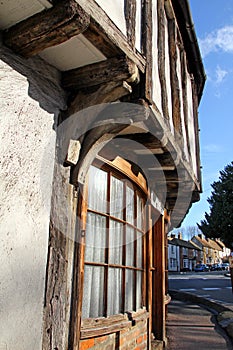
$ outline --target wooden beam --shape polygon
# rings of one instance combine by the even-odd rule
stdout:
[[[121,98],[123,96],[131,93],[132,89],[130,85],[125,81],[121,82],[110,82],[103,84],[98,85],[94,91],[81,91],[77,93],[70,105],[67,111],[63,113],[63,120],[73,114],[83,109],[96,105],[103,103],[107,103],[114,102]]]
[[[165,17],[164,0],[161,0],[157,2],[158,19],[158,63],[159,77],[161,86],[162,106],[163,114],[165,118],[169,119],[168,102],[166,76],[165,69],[166,71],[165,62]]]
[[[103,10],[94,0],[76,0],[80,5],[91,17],[91,22],[90,27],[94,32],[99,34],[99,36],[103,37],[105,42],[110,44],[113,48],[113,44],[119,55],[120,54],[124,54],[137,65],[139,69],[143,72],[145,71],[146,61],[144,57],[139,53],[135,52],[131,46],[126,39],[125,35],[121,31],[111,20],[107,14]],[[85,32],[85,35],[93,44],[91,36],[87,37],[87,32]],[[102,49],[101,44],[99,47],[95,45],[98,49],[105,54]],[[98,41],[95,34],[94,39],[94,44],[96,44]],[[113,56],[105,55],[108,57],[112,57]]]
[[[153,311],[152,315],[153,315],[152,327],[153,333],[158,340],[165,341],[166,336],[165,323],[165,306],[164,302],[165,292],[165,248],[164,250],[165,245],[164,236],[165,238],[164,231],[164,218],[161,216],[156,222],[153,228],[153,251],[156,269],[153,273]]]
[[[153,61],[152,48],[153,38],[152,27],[153,29],[152,21],[153,23],[152,16],[152,0],[143,0],[142,3],[142,47],[143,53],[147,59],[146,71],[145,78],[145,87],[144,85],[145,90],[144,93],[147,100],[151,103],[152,103],[153,97],[152,99],[153,87],[152,80],[153,76],[153,72],[152,65]]]
[[[124,57],[118,58],[114,57],[104,61],[92,64],[79,68],[64,72],[62,75],[62,86],[66,89],[72,89],[77,90],[84,89],[106,83],[116,81],[126,81],[130,83],[137,83],[139,79],[138,70],[136,64]]]
[[[180,87],[179,80],[177,74],[178,69],[177,68],[177,29],[175,19],[168,19],[168,29],[169,33],[168,35],[169,45],[170,67],[171,84],[172,102],[172,111],[173,123],[175,130],[179,133],[177,134],[182,135],[181,112],[181,104]]]
[[[125,0],[125,15],[127,31],[127,37],[129,42],[133,49],[135,46],[135,40],[136,18],[136,7],[137,5],[136,0]]]
[[[68,39],[85,31],[89,25],[90,21],[90,17],[75,0],[71,0],[59,2],[54,6],[18,23],[3,33],[3,41],[5,45],[9,47],[14,51],[26,57],[29,57],[35,55],[46,48],[56,45],[68,40]]]
[[[149,149],[151,149],[162,148],[166,146],[168,141],[166,137],[163,137],[159,138],[160,135],[158,133],[158,138],[155,138],[155,136],[148,132],[146,133],[141,133],[129,134],[119,135],[118,138],[124,138],[132,140],[137,142],[141,144],[145,147]]]
[[[122,52],[110,39],[106,33],[101,26],[99,26],[97,22],[93,21],[93,19],[91,19],[91,21],[90,25],[87,30],[83,33],[86,39],[90,41],[94,47],[95,47],[100,51],[108,58],[114,57],[122,54]]]

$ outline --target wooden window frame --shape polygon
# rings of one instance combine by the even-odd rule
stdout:
[[[146,225],[147,221],[146,204],[148,193],[145,193],[145,179],[139,174],[136,178],[132,171],[129,171],[129,163],[120,158],[113,164],[109,162],[102,163],[102,160],[97,159],[93,162],[93,166],[107,172],[107,200],[108,206],[106,212],[99,212],[86,206],[86,216],[90,213],[106,217],[106,229],[108,229],[110,225],[110,220],[123,224],[123,233],[122,264],[112,264],[109,260],[109,241],[107,237],[105,252],[105,262],[101,262],[85,261],[83,262],[84,266],[98,266],[104,268],[104,304],[103,315],[99,316],[100,318],[105,317],[111,318],[117,315],[108,315],[107,304],[108,306],[108,297],[107,293],[108,283],[107,284],[108,276],[108,272],[110,268],[119,268],[122,272],[122,301],[119,314],[123,314],[126,312],[136,312],[141,309],[137,309],[137,295],[136,288],[137,272],[142,271],[141,294],[141,308],[145,307],[146,296],[145,293],[145,288],[146,260]],[[124,189],[123,192],[123,219],[113,216],[110,212],[110,182],[112,176],[123,182]],[[133,271],[133,291],[132,299],[133,310],[125,310],[125,299],[126,295],[125,284],[125,275],[127,270]],[[132,266],[126,265],[126,230],[128,226],[134,230],[134,253]],[[134,203],[134,222],[132,223],[128,222],[126,216],[126,190],[127,186],[133,189]],[[137,198],[138,196],[144,200],[144,209],[143,225],[140,229],[137,224]],[[137,234],[142,235],[142,263],[141,267],[137,266],[137,241],[136,236]],[[83,325],[84,325],[89,318],[81,320]],[[88,189],[85,192],[87,196]],[[86,185],[88,188],[88,181]]]

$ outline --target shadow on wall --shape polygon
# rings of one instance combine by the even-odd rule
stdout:
[[[33,99],[39,102],[40,107],[48,112],[53,114],[58,115],[60,110],[65,110],[67,106],[66,105],[67,96],[65,91],[61,88],[60,83],[60,72],[55,68],[47,63],[38,56],[26,59],[14,53],[3,45],[1,39],[0,46],[0,59],[6,63],[12,68],[27,78],[29,85],[28,91],[28,95]]]

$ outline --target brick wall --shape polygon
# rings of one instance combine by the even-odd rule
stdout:
[[[150,339],[148,332],[148,313],[145,311],[139,315],[129,315],[130,323],[131,325],[116,332],[98,337],[93,337],[88,339],[84,339],[80,341],[80,350],[85,350],[89,349],[98,350],[113,350],[117,349],[122,350],[143,350],[148,349],[148,339]]]

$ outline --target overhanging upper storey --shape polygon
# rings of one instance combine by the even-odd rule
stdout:
[[[187,0],[67,0],[52,1],[42,0],[31,0],[13,1],[2,0],[0,6],[0,27],[3,32],[3,43],[17,54],[29,59],[36,56],[57,68],[61,73],[61,85],[68,94],[68,108],[63,117],[63,120],[87,108],[105,103],[119,102],[135,103],[145,107],[148,112],[135,119],[129,111],[122,116],[123,111],[119,110],[115,116],[110,115],[104,119],[109,121],[111,128],[99,127],[94,132],[93,143],[109,132],[115,140],[123,137],[141,144],[143,146],[131,150],[132,164],[145,160],[152,153],[162,166],[163,176],[159,173],[158,168],[145,161],[143,170],[154,179],[154,190],[159,192],[157,184],[165,182],[167,190],[165,205],[171,212],[176,209],[176,222],[180,222],[191,204],[199,199],[201,185],[198,115],[198,107],[205,83],[205,74]],[[85,138],[90,134],[84,134],[80,139],[81,149],[94,146]],[[190,196],[190,204],[187,208],[186,198],[184,206],[177,207],[181,193],[183,198]],[[119,118],[124,125],[113,127],[114,121]],[[135,124],[143,122],[143,128]],[[80,129],[83,122],[80,117]],[[94,122],[95,116],[90,121]]]

